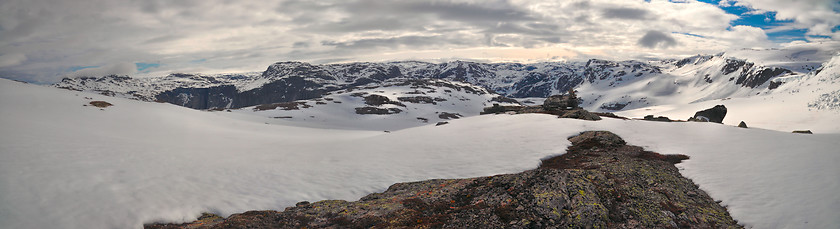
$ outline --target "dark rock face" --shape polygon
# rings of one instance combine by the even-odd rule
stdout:
[[[791,73],[791,71],[787,69],[781,68],[766,68],[763,67],[759,68],[754,68],[748,71],[746,70],[737,78],[736,83],[745,87],[755,88],[763,84],[772,78],[778,76]]]
[[[769,90],[772,90],[777,88],[783,84],[785,82],[779,81],[771,81],[768,87]]]
[[[178,225],[146,224],[147,228],[407,228],[741,228],[722,207],[688,179],[681,176],[673,164],[689,158],[683,155],[664,155],[644,150],[640,147],[627,145],[621,138],[609,132],[585,132],[569,139],[573,144],[564,155],[543,160],[539,168],[519,173],[464,179],[441,179],[395,184],[382,193],[373,193],[354,202],[338,200],[299,203],[282,211],[251,211],[233,215],[225,219],[208,215],[196,222]]]
[[[309,108],[313,106],[307,104],[304,102],[286,102],[282,103],[264,104],[253,107],[255,111],[269,110],[273,110],[279,108],[283,110],[298,110],[302,107],[303,108]]]
[[[578,108],[578,105],[580,102],[574,93],[570,93],[566,95],[553,95],[547,98],[542,105],[544,109],[549,110],[571,109]]]
[[[554,112],[558,115],[559,118],[568,118],[586,120],[594,121],[601,120],[600,116],[597,115],[589,112],[583,109],[564,110]]]
[[[179,88],[172,90],[162,92],[156,96],[156,101],[166,102],[191,108],[198,109],[225,108],[238,108],[263,104],[309,99],[321,97],[328,90],[321,88],[321,84],[316,83],[301,77],[289,77],[266,84],[261,87],[248,91],[240,92],[232,85],[225,85],[207,88]]]
[[[612,110],[616,111],[617,110],[621,110],[625,108],[626,106],[631,104],[633,102],[629,102],[625,103],[615,103],[603,104],[598,108],[608,110]]]
[[[499,114],[509,112],[517,112],[521,110],[522,110],[523,106],[501,106],[498,104],[493,104],[493,106],[483,108],[483,110],[480,114],[482,115],[487,114]]]
[[[442,112],[437,116],[441,119],[458,119],[463,116],[462,115],[458,113],[454,113]]]
[[[399,102],[390,100],[389,98],[384,96],[378,95],[371,95],[364,97],[365,104],[367,105],[376,106],[380,106],[386,104],[393,104],[399,106],[405,107],[405,105]]]
[[[792,131],[792,133],[805,134],[813,134],[812,131],[808,130],[794,130],[796,131]]]
[[[160,102],[165,102],[196,109],[227,108],[230,103],[232,103],[231,98],[235,97],[238,93],[236,88],[231,85],[225,85],[207,88],[178,88],[160,93],[156,96],[156,100]]]
[[[497,96],[491,99],[491,101],[499,102],[504,103],[520,104],[520,102],[514,99],[513,99],[506,97],[499,95],[501,96]]]
[[[693,118],[688,121],[705,121],[709,122],[722,123],[723,119],[724,119],[727,112],[727,108],[723,105],[716,105],[715,107],[708,109],[696,112]]]
[[[782,68],[774,68],[776,67],[769,68],[761,66],[757,66],[753,63],[742,60],[730,59],[726,59],[726,65],[720,70],[726,75],[730,74],[736,71],[740,70],[741,74],[737,77],[736,84],[746,87],[754,88],[764,84],[766,82],[772,78],[782,75],[792,73],[790,70]],[[779,86],[776,84],[772,89]]]
[[[355,108],[355,113],[358,114],[363,115],[370,114],[381,115],[385,115],[396,114],[402,112],[402,110],[397,108],[388,108],[366,107],[359,107]]]
[[[397,99],[402,102],[416,103],[419,104],[437,104],[437,102],[432,98],[428,96],[415,96],[411,97],[398,97]]]
[[[647,115],[643,117],[643,120],[650,121],[670,122],[674,121],[669,118],[664,116],[660,116],[656,117],[653,115]]]
[[[743,60],[731,59],[726,59],[726,64],[722,67],[721,71],[726,75],[730,74],[742,68],[748,69],[752,67],[754,65],[751,63],[749,63]]]

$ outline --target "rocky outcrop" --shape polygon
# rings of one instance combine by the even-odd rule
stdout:
[[[319,83],[306,78],[294,76],[280,79],[251,90],[239,92],[235,86],[231,85],[224,85],[205,88],[178,88],[162,92],[155,96],[156,101],[165,102],[196,109],[229,108],[238,108],[263,104],[283,102],[289,102],[299,100],[318,98],[331,89],[325,88]]]
[[[667,122],[671,122],[674,121],[669,118],[664,116],[660,116],[656,117],[653,115],[645,115],[642,120],[651,121]]]
[[[577,98],[569,95],[553,95],[545,99],[543,104],[543,108],[547,110],[551,110],[568,109],[578,108],[579,100],[578,102]]]
[[[367,107],[358,107],[354,109],[356,114],[364,115],[369,114],[382,115],[397,114],[401,112],[402,112],[402,110],[398,108],[387,108]]]
[[[738,125],[738,127],[743,128],[748,128],[747,124],[743,121],[741,121]]]
[[[495,104],[491,107],[485,107],[481,114],[498,114],[511,112],[515,114],[536,113],[552,114],[562,118],[569,118],[587,120],[596,121],[601,119],[599,115],[591,113],[588,111],[579,107],[578,106],[580,100],[575,96],[574,91],[570,90],[569,94],[563,95],[553,95],[547,98],[542,105],[536,106],[500,106],[499,104]]]
[[[510,112],[517,112],[523,109],[523,106],[502,106],[498,104],[493,104],[493,106],[483,108],[483,111],[479,114],[483,115],[488,114],[500,114]]]
[[[696,112],[694,116],[687,121],[710,122],[721,123],[725,117],[727,112],[727,108],[723,105],[716,105],[715,107],[700,111]]]
[[[621,138],[609,132],[596,131],[583,133],[569,139],[573,144],[563,155],[543,160],[539,168],[519,173],[464,179],[441,179],[395,184],[382,193],[370,194],[357,201],[327,200],[313,203],[303,202],[282,211],[251,211],[224,218],[206,214],[198,221],[181,225],[167,224],[146,225],[147,228],[406,228],[612,228],[741,228],[722,207],[688,179],[681,176],[673,164],[686,159],[685,155],[663,155],[645,150],[640,147],[627,145]]]
[[[380,106],[386,104],[391,104],[403,107],[405,107],[405,105],[399,102],[390,100],[388,97],[374,94],[364,97],[365,104],[367,105],[376,106]]]

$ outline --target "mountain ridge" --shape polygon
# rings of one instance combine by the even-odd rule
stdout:
[[[364,62],[316,65],[297,61],[285,61],[272,64],[262,72],[210,75],[174,73],[163,77],[147,78],[135,78],[114,75],[99,77],[66,78],[52,86],[74,90],[87,91],[142,100],[167,102],[196,109],[239,108],[263,104],[320,98],[326,93],[345,89],[380,85],[389,80],[436,79],[468,83],[486,88],[500,95],[513,98],[544,97],[574,89],[591,94],[584,105],[589,109],[610,111],[642,107],[651,103],[660,104],[684,90],[698,89],[696,95],[687,102],[726,98],[732,96],[748,96],[758,93],[765,93],[778,87],[782,83],[773,79],[808,74],[782,67],[761,65],[742,59],[717,54],[713,55],[699,55],[686,58],[656,61],[642,61],[634,60],[618,61],[591,59],[585,62],[545,62],[528,64],[516,63],[481,63],[465,61],[455,61],[438,64],[416,61],[380,62]],[[654,91],[653,95],[640,95],[640,91]],[[621,93],[604,93],[608,91],[621,91]]]

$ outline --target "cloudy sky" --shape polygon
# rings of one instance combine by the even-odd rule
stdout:
[[[273,62],[293,60],[321,63],[402,60],[446,61],[457,59],[498,62],[503,61],[525,62],[575,60],[590,58],[623,59],[664,58],[698,54],[712,54],[728,50],[746,48],[782,48],[793,45],[840,42],[840,1],[834,0],[568,0],[462,0],[442,1],[325,0],[321,1],[301,0],[268,1],[228,0],[1,0],[0,5],[0,77],[50,84],[65,76],[100,75],[106,74],[161,75],[171,72],[196,72],[207,73],[261,71]]]

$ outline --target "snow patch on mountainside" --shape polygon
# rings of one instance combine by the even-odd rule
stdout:
[[[377,86],[371,86],[355,89],[337,91],[316,99],[295,101],[296,105],[289,107],[280,106],[273,108],[264,105],[231,110],[237,118],[241,114],[263,117],[265,123],[323,128],[355,129],[370,130],[396,130],[425,125],[466,117],[479,115],[483,108],[494,104],[507,105],[517,105],[499,100],[500,95],[488,92],[486,89],[468,84],[441,80],[418,80],[402,81],[396,80]],[[371,110],[384,109],[389,110],[382,114],[372,114],[362,112],[366,108]],[[377,98],[387,98],[385,103],[373,101]],[[269,107],[267,110],[260,107]]]

